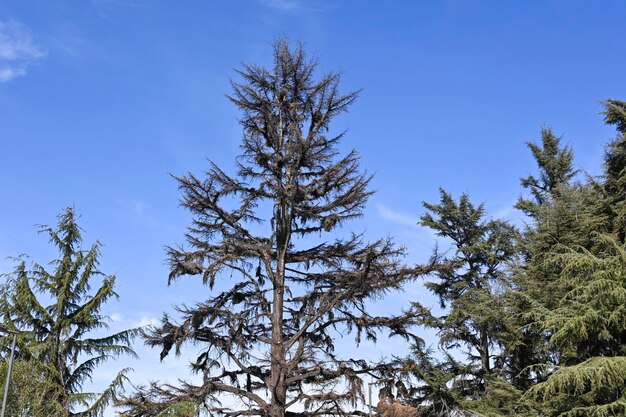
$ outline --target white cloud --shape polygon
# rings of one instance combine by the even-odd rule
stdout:
[[[519,210],[515,208],[514,203],[509,205],[502,207],[495,211],[493,216],[495,219],[499,219],[506,220],[514,224],[520,223],[521,213]]]
[[[302,11],[311,12],[322,12],[333,6],[330,4],[324,4],[320,1],[310,0],[306,1],[302,0],[261,0],[261,3],[267,7],[285,13],[304,12]]]
[[[155,326],[160,323],[160,320],[156,318],[147,316],[142,316],[138,322],[134,323],[134,327],[144,327],[148,326],[152,327]]]
[[[0,21],[0,82],[6,82],[26,74],[27,69],[32,62],[44,56],[45,52],[41,48],[36,45],[30,32],[25,26],[20,23],[12,20]]]
[[[0,68],[0,82],[5,82],[24,75],[26,74],[26,69],[23,67],[18,67],[4,66]]]
[[[417,228],[419,220],[417,217],[401,212],[393,210],[388,207],[383,205],[378,205],[378,214],[384,219],[396,224],[413,228]]]
[[[299,1],[295,0],[263,0],[263,3],[269,7],[283,11],[293,11],[299,9],[301,5]]]
[[[119,313],[114,313],[109,316],[112,322],[122,322],[124,319],[124,317]]]
[[[120,200],[120,203],[125,205],[127,210],[129,210],[133,220],[138,226],[156,230],[165,230],[169,231],[180,232],[180,228],[172,225],[172,224],[162,221],[157,215],[154,209],[154,206],[138,198],[134,198],[130,200]]]
[[[131,202],[132,208],[133,213],[137,216],[142,218],[145,214],[145,203],[141,200],[137,199],[133,199]]]

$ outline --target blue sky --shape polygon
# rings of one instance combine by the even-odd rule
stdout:
[[[54,254],[33,225],[55,222],[55,215],[68,205],[77,206],[87,243],[99,238],[104,243],[102,271],[117,274],[120,300],[106,307],[115,318],[112,327],[147,323],[179,303],[196,301],[202,288],[190,279],[167,289],[164,246],[180,243],[189,216],[178,206],[178,189],[169,174],[201,173],[208,157],[229,171],[238,152],[240,133],[237,110],[224,97],[241,62],[269,64],[272,40],[281,35],[303,43],[319,61],[321,70],[341,70],[345,90],[364,89],[350,113],[339,118],[335,128],[350,130],[341,146],[359,150],[364,168],[376,174],[373,186],[378,192],[371,198],[365,217],[351,227],[373,237],[390,235],[407,247],[409,263],[427,258],[434,236],[415,225],[421,211],[420,201],[435,201],[440,185],[454,193],[469,192],[475,201],[483,201],[491,214],[516,219],[519,215],[510,208],[520,194],[519,179],[535,169],[523,142],[538,139],[541,125],[548,124],[575,149],[577,166],[591,173],[600,172],[604,144],[614,133],[602,124],[600,101],[607,98],[626,99],[626,84],[622,80],[626,57],[623,29],[626,3],[617,1],[359,1],[277,0],[168,2],[152,0],[30,1],[8,0],[0,3],[0,144],[0,273],[11,269],[4,257],[27,252],[42,263]],[[184,374],[185,370],[176,360],[158,365],[158,352],[139,347],[143,361],[132,363],[139,380]],[[425,296],[420,286],[374,307],[383,309]],[[384,344],[369,348],[372,355],[391,351]],[[115,363],[95,379],[104,379],[121,365]]]

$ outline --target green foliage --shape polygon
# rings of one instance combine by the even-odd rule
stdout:
[[[552,408],[561,409],[560,416],[567,417],[585,416],[592,417],[601,417],[626,414],[626,398],[624,394],[624,387],[626,387],[626,357],[622,356],[615,357],[595,357],[575,365],[562,367],[558,367],[548,380],[532,387],[529,391],[528,396],[537,398],[549,404]]]
[[[429,351],[417,345],[413,351],[413,355],[405,364],[407,371],[419,379],[421,384],[413,388],[410,393],[410,403],[422,409],[428,415],[439,416],[461,411],[463,399],[458,386],[465,381],[461,379],[454,385],[455,377],[460,374],[458,364],[448,354],[447,361],[437,361]]]
[[[561,138],[555,136],[550,129],[542,128],[541,144],[528,143],[538,166],[538,180],[532,175],[522,179],[522,186],[530,191],[530,198],[520,198],[515,206],[527,214],[530,220],[518,242],[521,262],[513,268],[511,289],[506,294],[508,307],[518,329],[518,339],[508,347],[506,358],[507,377],[517,389],[526,390],[536,382],[544,380],[549,372],[548,368],[534,366],[538,364],[548,365],[558,363],[558,357],[549,345],[550,333],[533,325],[536,319],[531,312],[543,311],[549,314],[569,289],[561,279],[559,268],[548,260],[563,246],[591,247],[590,233],[603,227],[604,222],[597,215],[593,206],[601,196],[597,187],[582,185],[574,181],[576,171],[573,166],[573,150],[561,146]]]
[[[607,147],[605,158],[605,179],[604,186],[605,198],[599,201],[597,207],[600,213],[606,216],[608,221],[608,227],[618,238],[623,243],[626,239],[626,102],[615,100],[608,100],[604,102],[605,109],[603,113],[607,124],[614,125],[617,129],[618,135]]]
[[[605,121],[617,127],[618,137],[606,147],[604,182],[591,179],[585,184],[561,183],[556,194],[536,207],[533,213],[535,223],[524,234],[523,246],[526,263],[516,272],[516,289],[526,311],[521,315],[525,333],[535,336],[524,339],[524,345],[533,345],[535,354],[521,373],[527,379],[527,398],[541,402],[543,416],[598,416],[621,415],[625,413],[626,333],[626,250],[624,246],[626,219],[626,139],[624,135],[626,123],[626,103],[615,100],[605,102]]]
[[[67,410],[59,404],[57,400],[61,394],[57,386],[50,378],[45,365],[35,360],[26,361],[18,360],[13,365],[9,387],[9,392],[7,404],[6,417],[67,417]],[[1,384],[0,401],[2,401],[8,366],[8,362],[0,362],[0,380]]]
[[[7,275],[7,283],[1,288],[0,315],[8,327],[21,331],[18,356],[41,363],[46,380],[54,384],[60,394],[52,400],[69,411],[70,415],[91,416],[100,416],[108,404],[114,400],[115,393],[126,379],[127,369],[121,371],[108,388],[100,394],[82,392],[83,383],[91,378],[98,365],[123,354],[135,355],[129,344],[137,332],[136,328],[105,336],[93,337],[92,332],[108,328],[108,317],[101,315],[100,310],[105,302],[118,295],[114,292],[115,276],[104,275],[98,268],[101,245],[98,241],[87,250],[81,249],[81,231],[76,221],[73,209],[69,208],[59,215],[57,228],[42,226],[40,232],[47,234],[50,242],[59,250],[59,257],[50,263],[51,271],[23,256],[16,259],[17,264],[13,272]],[[90,290],[95,280],[101,280],[100,286],[94,291]],[[80,406],[87,408],[80,412],[75,409]],[[42,304],[42,300],[50,300],[49,305]]]
[[[455,256],[443,257],[435,250],[438,282],[425,284],[439,299],[445,314],[438,316],[418,305],[423,325],[437,329],[447,358],[439,362],[423,357],[417,361],[422,369],[414,374],[425,384],[418,392],[419,401],[434,404],[431,408],[436,416],[435,404],[443,402],[470,415],[491,416],[524,415],[590,415],[601,410],[619,410],[624,383],[618,377],[619,362],[604,362],[595,375],[599,382],[596,390],[587,371],[594,361],[581,365],[585,360],[622,356],[625,318],[626,290],[619,277],[624,275],[619,220],[620,202],[625,200],[621,181],[623,170],[621,151],[625,153],[623,135],[608,148],[607,165],[612,170],[604,184],[590,180],[585,185],[573,182],[577,172],[573,165],[573,154],[549,128],[542,128],[540,144],[528,143],[540,172],[522,179],[522,186],[529,191],[530,197],[519,199],[516,207],[525,212],[531,220],[520,237],[507,223],[483,220],[483,206],[474,206],[465,194],[457,201],[442,190],[440,204],[424,204],[429,213],[422,216],[422,224],[435,230],[438,235],[452,241]],[[623,102],[607,101],[607,122],[619,125],[625,121]],[[465,347],[468,359],[465,364],[452,359],[449,352]],[[570,390],[571,378],[576,378],[577,390]],[[596,232],[613,232],[614,237]],[[421,357],[417,347],[415,357]],[[529,395],[521,394],[530,388]]]
[[[520,330],[518,341],[511,348],[507,358],[510,375],[516,387],[522,389],[527,389],[534,383],[544,380],[547,374],[543,369],[530,367],[539,364],[551,365],[558,364],[560,359],[549,344],[551,332],[532,324],[538,320],[537,314],[549,316],[572,288],[574,284],[562,275],[560,266],[554,262],[555,256],[560,256],[564,249],[569,247],[590,248],[594,245],[591,235],[596,230],[602,230],[605,223],[597,214],[594,206],[601,197],[596,188],[579,185],[563,185],[558,197],[541,205],[536,211],[535,222],[525,230],[519,245],[523,262],[514,268],[512,290],[507,293],[507,304]]]
[[[451,256],[442,255],[436,247],[431,261],[435,266],[436,282],[428,282],[424,285],[438,297],[444,314],[434,315],[431,310],[418,303],[413,303],[422,325],[437,330],[446,360],[439,362],[435,361],[418,346],[414,347],[415,369],[414,374],[423,384],[415,390],[419,403],[429,405],[431,414],[437,416],[462,410],[475,414],[490,416],[491,405],[481,402],[481,398],[488,393],[494,394],[493,402],[503,383],[500,377],[504,361],[503,354],[516,337],[517,331],[507,309],[504,295],[509,286],[505,267],[516,255],[515,242],[517,231],[503,220],[486,220],[484,207],[472,204],[468,196],[464,194],[457,200],[442,189],[440,204],[423,203],[427,211],[421,218],[421,224],[434,230],[441,237],[452,243]],[[468,363],[461,363],[453,358],[451,352],[458,350],[464,352]],[[500,402],[508,403],[506,395]]]
[[[491,417],[522,416],[529,417],[541,415],[537,403],[531,398],[523,396],[523,391],[516,388],[509,382],[501,378],[491,376],[486,384],[487,388],[485,392],[480,396],[463,402],[463,408],[471,415],[479,417]]]
[[[607,148],[605,156],[605,170],[606,186],[609,192],[619,189],[619,182],[624,173],[624,169],[626,165],[626,102],[610,99],[604,102],[604,110],[605,122],[610,125],[614,125],[618,132],[618,137],[613,140]]]
[[[407,370],[422,383],[412,389],[410,393],[411,399],[410,403],[419,409],[423,416],[432,417],[463,416],[472,417],[539,416],[539,407],[534,398],[524,395],[523,391],[514,387],[512,383],[496,374],[491,374],[486,377],[483,391],[477,392],[473,375],[476,371],[476,366],[469,364],[463,364],[454,359],[450,353],[443,351],[444,360],[437,360],[429,353],[421,349],[414,349],[413,356],[406,362]]]
[[[549,399],[564,411],[564,416],[592,415],[603,416],[603,410],[615,410],[623,407],[626,384],[626,343],[626,280],[626,248],[611,235],[597,234],[595,238],[595,245],[592,250],[581,248],[574,250],[564,247],[563,252],[554,256],[552,262],[560,268],[563,282],[571,288],[553,311],[544,311],[538,314],[537,324],[551,335],[550,341],[559,356],[560,364],[547,380],[534,386],[529,394],[541,400]]]
[[[157,417],[194,417],[198,416],[199,407],[197,404],[190,402],[181,402],[173,405],[167,409],[158,414]]]
[[[577,173],[573,166],[573,151],[567,147],[564,148],[560,146],[561,137],[556,137],[550,128],[543,127],[541,131],[541,146],[528,141],[527,145],[531,151],[539,168],[539,178],[531,175],[521,180],[522,186],[530,191],[532,199],[520,198],[515,206],[520,209],[530,216],[536,216],[536,210],[543,204],[555,198],[559,193],[562,186],[569,183]]]
[[[491,371],[494,356],[490,349],[495,345],[502,346],[513,331],[501,294],[508,286],[503,266],[515,256],[514,242],[516,235],[516,230],[505,222],[497,220],[484,220],[484,206],[474,206],[467,195],[462,195],[457,202],[445,191],[441,190],[441,204],[423,203],[428,212],[421,217],[421,224],[436,231],[437,235],[448,239],[452,242],[454,255],[450,257],[442,256],[436,248],[432,260],[437,266],[435,274],[439,282],[428,282],[424,285],[438,297],[442,308],[449,308],[447,313],[438,317],[418,304],[414,304],[420,311],[423,325],[437,329],[440,337],[440,344],[446,349],[465,348],[471,361],[479,360],[478,380]]]

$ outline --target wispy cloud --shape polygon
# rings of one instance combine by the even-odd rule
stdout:
[[[109,316],[112,322],[116,323],[118,322],[122,322],[124,319],[123,315],[122,315],[119,313],[114,313]]]
[[[493,215],[493,219],[499,219],[506,220],[515,224],[520,221],[521,215],[520,211],[513,206],[517,200],[511,204],[506,205],[496,210]]]
[[[6,82],[26,74],[28,67],[36,60],[46,55],[41,48],[36,45],[30,32],[27,27],[20,23],[12,20],[0,21],[0,82]]]
[[[492,210],[488,210],[489,217],[498,220],[504,220],[517,227],[523,227],[527,219],[523,212],[515,207],[516,204],[520,196],[512,194],[498,200],[498,205]]]
[[[150,205],[138,198],[134,198],[129,202],[132,216],[137,223],[145,227],[152,229],[156,229],[179,230],[163,222],[154,214],[154,211]]]
[[[160,320],[154,317],[146,316],[142,316],[138,321],[134,322],[134,327],[152,327],[158,325],[160,322]]]
[[[262,0],[262,3],[267,6],[278,10],[287,12],[290,11],[294,11],[300,9],[302,5],[301,1],[295,0]]]
[[[143,217],[146,215],[145,212],[145,205],[143,201],[138,199],[134,199],[131,201],[132,209],[133,213],[137,216],[139,217]]]
[[[262,4],[269,8],[282,12],[289,13],[304,11],[315,12],[322,12],[332,6],[328,4],[323,4],[319,1],[311,0],[306,1],[302,0],[260,0]]]
[[[419,221],[417,217],[401,212],[392,209],[388,207],[383,205],[378,205],[378,214],[384,219],[396,224],[413,228],[417,228]]]
[[[116,311],[108,314],[105,312],[110,321],[110,327],[115,331],[121,331],[128,328],[135,328],[140,327],[155,326],[161,322],[153,313],[126,311],[124,314]]]
[[[378,215],[384,220],[395,225],[392,232],[396,239],[401,244],[407,249],[408,255],[405,261],[410,262],[426,262],[432,254],[433,248],[437,247],[445,249],[450,246],[450,242],[446,239],[441,237],[432,229],[420,225],[419,217],[408,213],[392,209],[380,203],[377,207]]]

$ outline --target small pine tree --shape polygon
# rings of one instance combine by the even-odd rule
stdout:
[[[541,145],[529,141],[527,145],[534,157],[539,169],[539,178],[531,175],[521,180],[522,186],[530,191],[532,199],[524,198],[520,198],[515,206],[531,217],[536,217],[538,208],[545,203],[550,201],[557,197],[562,186],[570,183],[577,173],[573,166],[573,162],[574,154],[570,147],[561,147],[560,143],[562,138],[555,135],[551,129],[544,126],[541,130]]]
[[[68,416],[101,416],[105,408],[111,403],[126,377],[127,369],[122,370],[104,392],[98,394],[81,391],[86,380],[90,380],[97,366],[122,354],[136,355],[130,346],[131,339],[138,333],[134,328],[106,336],[90,337],[91,332],[108,327],[108,318],[99,312],[108,299],[118,296],[114,291],[115,276],[103,274],[98,268],[101,244],[97,242],[86,251],[81,248],[82,237],[73,208],[67,208],[58,218],[57,228],[42,226],[40,232],[47,234],[51,243],[59,249],[59,257],[50,263],[52,270],[48,270],[42,264],[28,262],[28,257],[18,257],[15,271],[6,275],[7,283],[1,287],[0,314],[7,327],[20,331],[19,358],[37,361],[42,364],[57,393],[52,400],[68,412]],[[98,278],[102,281],[96,292],[90,289]],[[50,304],[45,305],[43,300],[50,300]]]
[[[517,231],[503,220],[484,220],[485,214],[483,205],[475,206],[464,193],[458,200],[442,189],[440,204],[423,203],[427,211],[421,218],[421,224],[434,230],[438,235],[452,242],[452,256],[441,255],[436,247],[433,257],[437,282],[427,282],[425,286],[439,298],[444,314],[436,315],[419,303],[414,304],[422,325],[437,330],[440,340],[439,344],[447,353],[460,348],[470,360],[465,364],[457,363],[448,353],[448,360],[435,366],[440,369],[449,369],[446,373],[437,372],[432,374],[437,382],[432,388],[445,393],[447,384],[454,382],[453,387],[455,393],[445,394],[456,400],[452,403],[462,404],[469,399],[476,399],[485,393],[490,382],[502,368],[502,352],[516,332],[506,308],[502,295],[508,284],[504,266],[516,255],[514,243]],[[423,376],[417,375],[420,379],[425,380]]]

